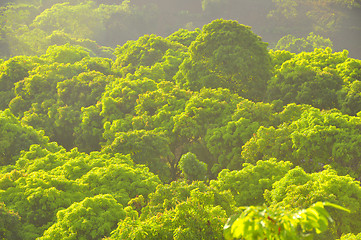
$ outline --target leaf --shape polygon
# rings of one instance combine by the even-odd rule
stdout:
[[[232,240],[233,238],[231,230],[231,228],[233,224],[238,218],[241,215],[239,214],[234,214],[236,215],[232,215],[227,221],[223,229],[224,233],[224,236],[226,240]]]
[[[323,205],[326,206],[335,208],[341,210],[345,211],[349,213],[351,213],[351,212],[350,210],[339,205],[328,202],[323,202]]]

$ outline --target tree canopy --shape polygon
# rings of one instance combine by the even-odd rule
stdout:
[[[274,50],[248,27],[233,20],[217,19],[198,29],[187,27],[161,37],[150,33],[109,48],[98,45],[99,35],[111,32],[140,17],[151,23],[153,18],[139,2],[125,1],[121,4],[116,1],[30,1],[26,4],[20,0],[13,4],[0,5],[8,21],[1,29],[8,38],[23,39],[31,33],[41,39],[37,48],[28,41],[14,42],[17,51],[28,55],[8,56],[0,61],[0,239],[16,239],[195,239],[252,238],[273,236],[277,239],[302,238],[306,234],[317,239],[358,239],[361,226],[361,176],[361,61],[350,57],[347,50],[333,51],[328,40],[315,33],[305,38],[285,37]],[[204,15],[223,11],[219,4],[239,4],[232,0],[204,1]],[[307,6],[297,1],[285,1],[284,4]],[[155,12],[161,11],[160,2],[151,6]],[[192,13],[183,11],[178,18]],[[347,207],[351,212],[339,210]],[[29,51],[21,50],[20,45]]]

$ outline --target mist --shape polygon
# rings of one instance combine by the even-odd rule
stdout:
[[[350,57],[361,59],[361,11],[360,4],[356,2],[352,5],[345,5],[348,1],[337,1],[343,3],[339,4],[326,1],[322,4],[317,4],[321,1],[307,2],[288,0],[281,6],[270,0],[165,0],[129,0],[121,2],[116,0],[96,1],[77,0],[69,2],[62,0],[43,1],[39,0],[28,1],[19,0],[17,1],[2,1],[1,6],[1,20],[0,57],[5,59],[17,55],[36,55],[43,54],[50,43],[46,41],[55,32],[65,34],[68,39],[86,39],[96,42],[98,46],[114,48],[130,40],[135,40],[146,34],[155,34],[165,38],[181,28],[192,30],[202,27],[213,20],[219,18],[236,20],[242,24],[252,27],[252,31],[261,36],[264,41],[269,43],[269,49],[274,48],[282,37],[290,34],[298,38],[305,38],[311,32],[332,41],[334,51],[348,50]],[[292,7],[294,2],[297,7]]]

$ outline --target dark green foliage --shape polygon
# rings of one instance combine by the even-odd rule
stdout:
[[[44,136],[44,133],[39,131],[34,130],[32,127],[21,124],[15,116],[8,110],[0,111],[0,166],[3,165],[13,164],[19,155],[22,150],[28,150],[31,144],[40,144],[44,145],[48,142],[48,138]]]
[[[162,160],[171,154],[167,143],[168,143],[166,136],[160,132],[141,130],[136,130],[134,131],[122,132],[116,133],[114,140],[105,147],[102,151],[109,153],[117,153],[130,154],[136,163],[141,164],[147,164],[151,171],[159,175],[163,175],[167,176],[167,170],[165,164]],[[107,132],[108,129],[104,130]]]
[[[267,51],[267,44],[261,41],[261,38],[254,34],[249,27],[242,25],[235,21],[223,20],[216,20],[211,23],[203,27],[202,31],[191,45],[189,49],[190,54],[190,58],[183,63],[177,76],[177,82],[192,90],[198,90],[203,87],[217,88],[218,87],[228,88],[232,92],[237,93],[241,96],[254,100],[261,100],[266,88],[266,84],[270,77],[271,69],[270,58]]]
[[[246,164],[243,165],[243,169],[239,171],[230,171],[227,169],[222,170],[219,174],[217,179],[211,181],[210,185],[219,191],[230,190],[236,202],[237,206],[260,205],[265,202],[263,196],[264,190],[272,188],[272,184],[282,178],[290,169],[292,165],[290,162],[283,162],[281,161],[277,162],[276,159],[271,159],[267,161],[258,161],[256,165]]]
[[[323,109],[339,108],[340,104],[338,98],[338,93],[341,89],[343,84],[343,80],[337,73],[336,69],[337,64],[344,62],[346,60],[347,52],[333,54],[331,48],[324,49],[326,50],[317,49],[313,52],[309,53],[302,53],[286,61],[275,70],[275,75],[270,81],[268,87],[267,93],[269,101],[276,100],[281,100],[285,104],[294,102],[300,104],[308,104]]]
[[[15,97],[14,87],[16,82],[20,81],[29,76],[29,71],[33,69],[37,65],[43,63],[39,58],[33,57],[17,56],[6,61],[0,64],[0,109],[3,110],[8,107],[10,100]]]
[[[0,202],[0,238],[3,239],[20,239],[18,236],[20,224],[20,219],[19,215],[6,207],[4,203]]]
[[[278,42],[275,48],[275,50],[285,50],[294,53],[308,52],[312,52],[315,48],[325,48],[329,47],[332,48],[332,42],[330,39],[326,39],[318,35],[316,35],[312,32],[307,36],[306,40],[305,38],[296,38],[296,37],[292,35],[288,35],[281,38]]]
[[[198,160],[195,154],[189,152],[185,154],[180,158],[178,165],[178,166],[181,171],[183,175],[186,179],[191,181],[198,180],[205,180],[206,176],[207,168],[207,164]]]

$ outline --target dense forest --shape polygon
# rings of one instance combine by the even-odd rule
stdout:
[[[0,2],[0,239],[12,240],[57,239],[80,240],[157,239],[320,239],[361,240],[361,47],[360,1],[338,0],[267,0],[214,0],[192,1],[164,0],[86,1],[40,0],[8,1]]]

